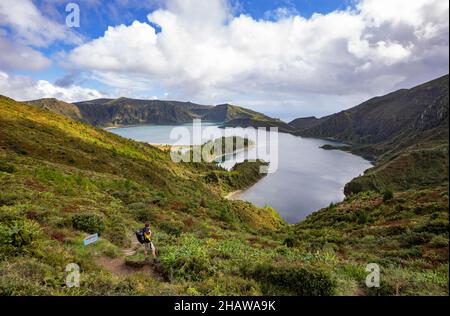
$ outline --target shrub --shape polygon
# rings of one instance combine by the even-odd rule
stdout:
[[[394,194],[392,190],[388,189],[386,189],[383,193],[383,201],[386,202],[392,200],[394,198]]]
[[[430,242],[432,246],[438,248],[444,247],[448,247],[449,245],[449,239],[443,236],[439,235],[439,236],[432,237],[434,238]]]
[[[15,204],[18,199],[18,196],[9,194],[4,194],[0,193],[0,206],[6,205],[7,206],[11,206]]]
[[[366,212],[367,211],[361,210],[360,209],[357,213],[357,223],[360,225],[364,225],[368,223],[368,216]]]
[[[6,162],[7,161],[0,160],[0,172],[12,173],[16,172],[16,168],[12,165]]]
[[[294,247],[295,241],[294,237],[290,236],[286,238],[285,239],[283,243],[285,245],[290,248]]]
[[[119,246],[127,246],[128,244],[127,232],[127,228],[120,217],[116,216],[113,216],[108,222],[107,228],[105,231],[105,237],[113,243]]]
[[[145,209],[140,209],[135,211],[134,213],[134,217],[140,222],[145,222],[150,221],[148,222],[153,222],[155,219],[154,211],[150,210],[151,209],[143,208]]]
[[[330,274],[320,269],[313,267],[305,267],[287,266],[279,267],[268,264],[261,264],[253,268],[244,268],[242,272],[246,275],[253,278],[259,282],[264,295],[282,295],[313,296],[329,296],[334,294],[336,286],[336,282],[332,280]]]
[[[11,245],[17,248],[29,245],[41,235],[42,231],[39,224],[33,221],[27,220],[18,220],[14,221],[8,225],[6,224],[0,224],[0,245]]]
[[[231,224],[235,222],[235,216],[226,206],[225,208],[221,208],[219,211],[218,218],[219,220],[229,224]]]
[[[174,236],[179,237],[182,231],[182,228],[178,225],[174,223],[170,222],[164,222],[159,225],[159,227],[160,229],[165,232],[169,234]]]
[[[104,231],[105,227],[103,220],[101,217],[95,214],[77,214],[72,216],[72,224],[74,228],[84,232],[92,234],[97,233],[101,234]]]
[[[392,296],[399,295],[400,288],[398,284],[397,284],[391,280],[387,279],[384,279],[378,288],[375,287],[369,288],[364,284],[362,285],[365,290],[364,290],[366,295],[371,296]]]
[[[445,219],[435,219],[427,222],[420,230],[425,232],[429,232],[435,234],[448,234],[449,228],[449,221]]]
[[[412,246],[425,244],[429,242],[432,238],[432,234],[426,233],[427,232],[422,232],[420,233],[413,233],[401,236],[402,240],[401,241],[401,246],[404,247],[408,247]]]
[[[164,273],[169,276],[180,279],[192,280],[197,281],[213,274],[213,270],[209,255],[208,254],[204,242],[192,236],[186,236],[181,239],[181,245],[171,246],[162,253],[160,257],[161,267]]]

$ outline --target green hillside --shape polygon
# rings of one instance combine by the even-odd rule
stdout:
[[[66,116],[72,119],[87,123],[100,127],[123,126],[145,124],[180,124],[192,122],[193,119],[200,119],[223,123],[228,127],[277,127],[283,132],[292,132],[293,130],[291,126],[279,120],[271,118],[261,113],[237,106],[228,104],[219,105],[214,107],[187,102],[131,99],[122,97],[117,99],[100,99],[75,103],[71,104],[55,99],[43,99],[25,102],[27,103],[52,112]]]
[[[449,86],[448,75],[410,89],[403,89],[384,96],[374,98],[356,107],[321,119],[311,127],[296,132],[295,134],[310,137],[331,138],[347,142],[352,146],[344,148],[356,154],[370,157],[376,161],[375,167],[367,171],[364,176],[357,178],[348,184],[345,190],[347,194],[371,190],[381,191],[385,189],[400,190],[423,188],[448,184],[448,148],[449,138],[448,134],[449,126]]]
[[[379,289],[362,287],[356,292],[360,295],[448,295],[449,212],[448,201],[449,180],[448,131],[448,75],[409,90],[402,90],[370,100],[352,109],[318,120],[314,120],[313,125],[298,131],[297,135],[338,139],[349,143],[342,149],[358,154],[375,158],[375,166],[345,186],[346,198],[344,202],[336,204],[312,214],[303,222],[295,225],[291,232],[290,241],[294,247],[318,248],[329,247],[342,259],[348,262],[370,262],[380,264],[383,285]],[[352,275],[364,272],[349,266],[347,271]],[[297,120],[299,127],[312,120]],[[329,145],[325,149],[340,149]]]
[[[355,194],[350,194],[345,201],[319,211],[297,225],[287,225],[272,208],[256,208],[248,202],[225,200],[227,193],[247,187],[260,179],[259,167],[263,162],[239,164],[229,172],[211,163],[172,163],[168,152],[150,145],[129,140],[64,116],[0,96],[0,295],[419,295],[448,295],[448,180],[442,177],[440,186],[435,183],[436,177],[446,173],[431,166],[432,173],[422,178],[423,186],[394,192],[379,188],[369,191],[365,185]],[[144,262],[143,249],[135,246],[133,233],[146,220],[150,221],[158,254],[156,261]],[[371,262],[380,264],[382,271],[382,287],[376,290],[365,287],[366,265]],[[65,283],[65,268],[68,263],[78,263],[81,269],[81,288],[68,288]],[[426,143],[431,151],[438,150],[445,156],[442,140],[431,135]],[[94,232],[100,233],[100,242],[83,247],[83,238]],[[388,171],[382,181],[390,185],[395,182]],[[425,155],[421,161],[426,164],[430,157]],[[425,144],[418,149],[425,150]]]
[[[228,294],[257,295],[274,293],[333,294],[337,289],[329,271],[315,265],[301,251],[283,246],[283,231],[285,224],[273,209],[257,208],[246,202],[224,200],[223,194],[252,183],[260,177],[255,164],[247,163],[236,166],[230,173],[211,164],[175,164],[169,160],[168,153],[146,144],[134,142],[59,115],[2,97],[0,101],[0,250],[0,295],[129,295]],[[141,227],[144,220],[149,220],[155,232],[155,241],[159,254],[158,260],[148,265],[143,261],[142,248],[131,255],[133,231]],[[65,287],[65,266],[70,263],[79,263],[82,272],[80,289]],[[82,246],[82,239],[92,232],[101,232],[101,241],[86,247]],[[265,275],[269,271],[278,271],[279,275],[275,280]],[[323,285],[317,289],[314,285],[318,282]]]
[[[317,125],[321,122],[322,119],[319,119],[315,117],[305,117],[303,118],[298,118],[290,122],[289,123],[290,126],[297,131],[302,131],[313,127]]]
[[[334,138],[362,146],[368,145],[366,151],[379,155],[391,151],[397,151],[421,142],[433,135],[437,135],[444,140],[448,140],[444,132],[448,130],[449,92],[449,77],[447,75],[410,89],[404,89],[382,96],[371,99],[355,107],[321,119],[311,127],[298,130],[296,134],[307,137]]]
[[[42,99],[25,102],[26,103],[37,107],[43,109],[57,113],[68,117],[74,120],[83,121],[88,122],[84,120],[83,116],[78,107],[74,104],[69,103],[58,100],[54,98],[48,98],[46,99]]]
[[[234,119],[243,118],[252,118],[257,119],[268,120],[272,119],[263,114],[241,107],[235,105],[227,104],[223,104],[215,107],[208,111],[202,118],[209,121],[226,122]]]

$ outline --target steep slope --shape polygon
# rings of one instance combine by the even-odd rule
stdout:
[[[84,119],[91,124],[98,126],[113,126],[143,124],[176,124],[187,123],[200,116],[211,107],[185,102],[150,100],[138,100],[126,98],[121,98],[112,100],[104,99],[81,102],[75,104],[79,109]]]
[[[144,295],[190,294],[193,290],[185,286],[186,282],[204,294],[211,294],[211,282],[225,294],[255,295],[261,292],[253,279],[242,274],[235,275],[235,267],[243,265],[249,255],[264,258],[276,253],[271,246],[280,244],[269,236],[285,225],[282,219],[271,208],[258,208],[248,203],[224,199],[222,194],[252,183],[261,177],[255,163],[245,163],[228,172],[211,163],[173,163],[167,153],[149,145],[132,141],[80,122],[4,97],[0,98],[0,295],[122,295],[139,294]],[[122,250],[130,245],[130,237],[148,219],[155,232],[155,241],[160,255],[155,265],[165,280],[153,280],[141,270],[128,276],[112,276],[96,263],[106,258],[121,258],[126,262]],[[65,266],[70,263],[78,263],[83,271],[81,289],[71,289],[65,286]],[[83,247],[83,238],[92,233],[100,233],[100,242],[88,247]],[[242,289],[226,287],[227,279],[242,285]],[[142,248],[130,260],[143,262]],[[235,252],[238,248],[246,251]]]
[[[0,295],[296,295],[427,294],[448,295],[448,187],[402,193],[388,199],[377,193],[363,193],[348,198],[344,203],[322,210],[298,226],[286,227],[274,210],[257,208],[246,202],[224,200],[220,194],[224,187],[229,191],[255,181],[257,165],[245,163],[228,172],[212,164],[202,163],[174,164],[167,153],[149,145],[128,140],[94,127],[0,96]],[[123,251],[131,246],[130,234],[149,220],[155,233],[154,242],[158,250],[158,257],[152,264],[153,270],[158,272],[158,278],[135,265],[145,265],[141,248],[129,258]],[[376,291],[365,288],[365,265],[370,262],[380,263],[383,272],[382,287]],[[70,263],[77,263],[83,272],[80,288],[65,287],[65,266]],[[126,274],[114,274],[114,270],[103,265],[110,260],[135,267]],[[83,237],[100,232],[100,241],[84,247]]]
[[[29,101],[25,103],[35,106],[39,108],[51,111],[55,113],[63,115],[68,117],[74,120],[83,121],[83,116],[77,106],[73,104],[64,102],[53,98],[48,98],[46,99],[42,99]]]
[[[342,203],[334,204],[310,215],[301,223],[294,225],[289,241],[293,247],[305,250],[314,249],[329,249],[331,255],[335,255],[334,260],[344,260],[348,263],[339,267],[350,278],[359,274],[359,281],[351,285],[357,295],[368,295],[393,296],[448,295],[449,224],[448,183],[446,186],[400,192],[394,194],[369,192],[365,192],[350,196]],[[379,288],[368,288],[365,283],[366,267],[369,263],[375,263],[381,268],[381,280]]]
[[[300,131],[311,128],[319,124],[322,120],[315,117],[306,117],[304,118],[299,118],[294,120],[289,123],[289,125],[297,131]]]
[[[402,90],[370,100],[357,107],[322,119],[314,126],[302,130],[296,133],[305,136],[336,138],[351,143],[346,149],[358,154],[370,155],[376,158],[375,167],[368,170],[364,175],[353,180],[345,186],[346,199],[312,214],[303,222],[295,225],[288,240],[294,247],[305,249],[327,247],[349,262],[359,262],[361,271],[369,262],[378,264],[382,272],[382,282],[380,288],[368,288],[362,283],[355,285],[355,292],[364,295],[448,295],[448,261],[449,245],[448,241],[449,213],[448,203],[449,175],[448,75],[408,90]],[[435,276],[432,282],[424,281],[430,274]]]
[[[262,127],[277,127],[282,132],[291,132],[293,131],[292,127],[278,119],[275,119],[258,112],[234,105],[226,104],[219,105],[209,110],[202,118],[205,120],[223,122],[223,127],[240,127],[244,128],[251,127],[257,128]]]
[[[432,134],[441,133],[442,129],[448,129],[449,93],[449,77],[447,75],[411,89],[403,89],[384,96],[374,98],[355,107],[320,120],[319,124],[295,133],[302,136],[313,137],[334,138],[362,145],[366,144],[373,145],[382,152],[397,148],[401,149],[418,142],[431,130],[435,129]]]
[[[222,127],[239,127],[246,128],[251,127],[256,128],[260,128],[262,127],[267,129],[273,127],[278,128],[278,131],[284,133],[289,133],[293,132],[293,128],[289,125],[280,120],[272,119],[268,120],[249,118],[238,118],[225,122]]]
[[[258,120],[271,120],[271,118],[263,114],[241,107],[235,105],[227,104],[221,104],[223,105],[218,105],[207,112],[203,117],[204,120],[223,122],[226,122],[234,119],[243,118],[250,118]]]
[[[188,123],[197,118],[209,121],[220,122],[231,122],[228,126],[237,127],[260,127],[264,126],[271,127],[279,127],[283,132],[292,131],[292,128],[287,124],[279,120],[271,118],[265,115],[245,108],[227,104],[214,106],[201,105],[189,102],[150,100],[140,100],[121,97],[117,99],[101,99],[79,102],[72,104],[54,99],[45,99],[30,101],[27,103],[37,106],[82,122],[88,123],[95,126],[104,127],[133,125],[144,124],[177,124]]]
[[[11,161],[17,160],[29,160],[28,163],[57,164],[69,169],[75,169],[86,172],[100,173],[104,175],[125,177],[122,170],[126,170],[126,179],[148,186],[170,195],[208,197],[221,200],[217,193],[219,188],[207,185],[202,178],[208,174],[201,173],[204,168],[207,172],[224,170],[213,164],[206,164],[195,167],[188,164],[179,164],[172,162],[168,153],[149,145],[124,139],[116,135],[47,111],[43,111],[34,107],[0,96],[0,147],[3,155],[9,155]]]
[[[344,191],[348,194],[371,190],[381,191],[387,188],[395,190],[405,190],[413,188],[423,188],[448,183],[448,175],[449,159],[448,155],[449,129],[449,84],[448,75],[407,90],[403,89],[384,96],[375,98],[353,108],[322,119],[315,126],[298,131],[294,134],[310,137],[332,138],[348,142],[352,146],[345,148],[355,153],[376,158],[376,164],[374,168],[370,169],[361,177],[355,179],[347,185]]]

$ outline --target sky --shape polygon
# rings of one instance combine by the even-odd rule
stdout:
[[[372,97],[419,84],[449,73],[449,3],[445,0],[166,0],[80,0],[76,1],[54,0],[0,0],[0,94],[19,100],[53,97],[70,102],[106,97],[113,98],[124,96],[133,98],[188,101],[211,105],[230,103],[244,106],[288,121],[298,117],[328,115],[354,106]],[[66,5],[76,3],[80,13],[79,28],[67,24]]]

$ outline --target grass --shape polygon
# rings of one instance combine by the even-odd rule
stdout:
[[[312,215],[298,225],[286,225],[274,209],[257,207],[247,202],[225,200],[223,194],[249,186],[261,177],[257,170],[264,162],[244,162],[228,172],[211,163],[172,163],[167,152],[152,146],[128,140],[96,128],[2,97],[0,105],[0,295],[361,295],[448,295],[448,186],[438,186],[393,193],[388,199],[383,199],[383,192],[361,192]],[[142,249],[133,257],[125,259],[123,250],[129,247],[133,232],[142,226],[143,221],[150,221],[159,255],[156,265],[162,278],[154,278],[139,270],[129,275],[115,275],[97,263],[99,257],[142,261]],[[375,290],[364,288],[365,266],[370,262],[379,263],[382,268],[382,288]],[[68,288],[65,284],[65,266],[76,262],[81,268],[81,288]],[[83,240],[90,232],[101,232],[100,242],[84,247]]]

